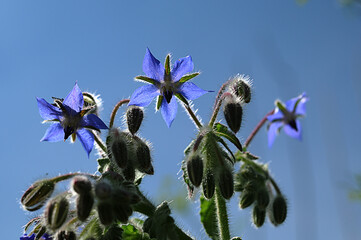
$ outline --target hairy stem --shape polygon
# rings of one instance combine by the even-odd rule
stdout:
[[[273,114],[274,112],[274,108],[273,110],[267,113],[264,117],[256,126],[246,140],[244,144],[244,148],[248,148],[248,147],[250,143],[253,139],[257,133],[267,120],[267,118],[268,116]]]
[[[216,102],[212,115],[211,119],[208,126],[213,127],[214,123],[215,122],[219,112],[221,106],[223,101],[227,96],[231,96],[232,95],[228,92],[225,92],[227,93],[223,93],[220,97],[217,96],[218,101]]]
[[[216,211],[218,222],[218,226],[221,240],[228,240],[230,239],[230,235],[228,219],[227,208],[225,200],[222,196],[217,186],[216,188],[215,197],[216,207]]]
[[[98,135],[92,132],[94,137],[94,139],[97,144],[106,155],[107,153],[107,149],[105,145],[101,139]]]
[[[192,119],[195,124],[199,129],[202,128],[202,125],[196,115],[193,111],[191,107],[189,105],[183,104],[183,105],[187,111],[189,115]]]
[[[109,128],[113,128],[112,127],[114,123],[114,120],[117,112],[120,106],[122,106],[124,104],[129,103],[130,99],[122,99],[124,100],[120,100],[114,107],[112,111],[110,119]]]
[[[87,176],[91,178],[96,179],[98,178],[98,176],[86,173],[68,173],[70,174],[66,174],[52,178],[51,180],[52,180],[56,183],[61,182],[59,181],[67,180],[75,176]]]

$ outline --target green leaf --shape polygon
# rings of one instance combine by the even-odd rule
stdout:
[[[98,170],[100,173],[104,173],[104,172],[110,163],[110,162],[109,158],[99,158],[98,160],[97,158],[98,166]]]
[[[219,239],[219,235],[217,222],[216,213],[216,207],[214,199],[214,196],[211,200],[207,200],[202,196],[201,195],[200,202],[200,213],[201,221],[203,225],[206,232],[210,238],[214,240],[218,240]]]
[[[235,153],[235,157],[236,161],[254,161],[258,159],[259,159],[259,157],[254,155],[249,152],[244,152],[238,151]]]
[[[136,76],[135,79],[138,80],[152,84],[158,87],[159,87],[160,84],[159,81],[156,80],[145,76]]]
[[[240,142],[234,133],[228,130],[228,127],[222,124],[218,123],[216,123],[214,127],[215,131],[215,132],[217,135],[225,138],[231,142],[241,151],[242,151],[242,146]]]
[[[188,81],[193,78],[199,75],[201,73],[197,72],[196,73],[188,74],[183,76],[179,81],[179,83],[183,83]]]
[[[233,165],[236,160],[235,157],[233,153],[226,143],[221,137],[217,136],[217,141],[221,143],[226,149],[232,157],[233,160],[232,161]]]
[[[134,226],[130,224],[126,225],[123,225],[122,227],[123,231],[122,238],[124,240],[149,240],[151,239],[147,233],[144,233],[140,230],[139,230]]]
[[[98,239],[101,237],[103,230],[97,218],[96,217],[94,218],[88,222],[81,232],[79,236],[79,240],[85,240],[89,238],[93,238]]]

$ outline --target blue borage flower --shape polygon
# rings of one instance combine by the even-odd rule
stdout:
[[[306,112],[305,104],[309,99],[307,98],[305,92],[299,96],[295,98],[289,100],[285,103],[285,107],[281,102],[277,100],[275,104],[276,108],[273,114],[267,117],[267,118],[270,123],[268,126],[268,142],[270,148],[273,143],[281,128],[284,128],[285,133],[290,136],[297,139],[302,140],[302,131],[300,122],[296,119],[303,116],[307,113]]]
[[[65,99],[60,99],[54,98],[55,104],[50,104],[42,98],[37,98],[39,112],[42,118],[47,122],[49,121],[54,122],[47,130],[44,136],[41,140],[42,141],[56,142],[64,139],[64,141],[71,135],[73,141],[78,137],[84,148],[89,156],[94,144],[94,136],[92,132],[86,129],[99,131],[108,128],[99,117],[94,114],[86,114],[91,108],[83,108],[84,103],[83,94],[76,83],[75,86]]]
[[[21,239],[19,240],[34,240],[36,236],[34,233],[30,236],[29,236],[26,234],[25,234],[19,238]],[[50,236],[46,233],[39,239],[44,240],[52,240],[52,237]]]
[[[147,48],[143,63],[143,70],[146,76],[138,76],[134,78],[136,79],[150,84],[141,87],[135,90],[130,99],[129,105],[135,105],[143,107],[147,106],[150,104],[154,97],[158,96],[156,108],[158,111],[160,107],[162,115],[168,127],[170,127],[177,113],[177,102],[174,96],[186,104],[188,104],[188,100],[194,100],[208,92],[187,81],[200,74],[198,72],[189,74],[186,74],[192,71],[194,67],[191,56],[184,57],[176,61],[172,69],[170,65],[170,55],[167,55],[165,62],[165,66],[162,65],[159,60],[154,57],[148,48]]]

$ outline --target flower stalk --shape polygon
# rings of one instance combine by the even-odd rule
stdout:
[[[215,197],[216,207],[216,211],[218,223],[219,231],[221,240],[228,240],[230,239],[230,235],[228,217],[227,208],[225,200],[222,196],[218,187],[216,187]]]
[[[115,117],[119,108],[124,104],[129,103],[130,99],[122,99],[124,100],[120,100],[114,107],[111,114],[110,119],[109,128],[112,128],[114,123]]]

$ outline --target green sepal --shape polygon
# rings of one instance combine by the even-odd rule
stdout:
[[[216,138],[218,142],[222,144],[226,149],[232,157],[233,160],[232,161],[233,165],[234,163],[236,160],[236,159],[232,151],[228,146],[226,143],[221,137],[217,136],[216,137],[218,138]]]
[[[276,100],[275,104],[283,114],[287,116],[289,113],[289,112],[286,108],[281,101],[277,100]]]
[[[104,173],[104,172],[110,164],[110,162],[109,158],[99,158],[98,160],[97,158],[98,166],[98,172],[103,173]]]
[[[259,157],[254,155],[249,152],[244,152],[238,151],[235,153],[235,157],[236,161],[243,161],[243,159],[245,159],[249,160],[254,161],[258,159],[259,159]]]
[[[187,100],[182,94],[177,93],[174,95],[186,105],[188,106],[189,104]]]
[[[165,62],[165,73],[168,75],[170,75],[171,70],[170,69],[170,55],[169,53],[166,57]]]
[[[158,111],[160,109],[163,99],[163,95],[159,95],[157,99],[156,110]]]
[[[31,225],[32,226],[33,224],[37,225],[40,221],[41,223],[41,219],[40,217],[36,217],[32,219],[24,226],[24,232],[27,232]]]
[[[130,224],[129,224],[121,226],[123,230],[122,239],[125,240],[149,240],[151,239],[147,233],[143,233],[142,231],[138,229],[134,226]]]
[[[138,80],[148,83],[152,84],[158,87],[160,85],[159,81],[156,80],[145,76],[136,76],[135,79]]]
[[[212,199],[208,200],[205,199],[203,195],[200,198],[200,213],[201,221],[203,225],[206,232],[210,238],[214,240],[218,240],[219,239],[219,235],[217,222],[216,213],[216,205],[214,200],[214,196]]]
[[[216,134],[221,137],[224,137],[231,142],[241,151],[243,150],[240,142],[234,133],[228,130],[228,127],[222,124],[218,123],[216,123],[214,127],[215,133]]]
[[[193,78],[199,75],[201,73],[197,72],[196,73],[188,74],[183,76],[179,81],[179,83],[183,83],[188,81]]]
[[[92,237],[96,239],[100,239],[102,235],[103,231],[103,230],[100,223],[99,222],[98,218],[94,217],[96,218],[94,218],[88,222],[81,232],[79,236],[79,238],[80,240],[87,239]]]

